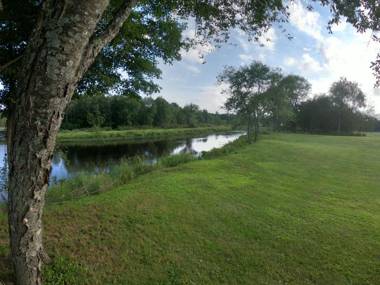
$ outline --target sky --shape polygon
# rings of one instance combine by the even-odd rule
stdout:
[[[375,113],[380,114],[380,89],[374,88],[375,78],[370,66],[380,49],[379,44],[371,41],[371,33],[360,34],[349,24],[344,21],[334,26],[332,34],[328,32],[327,25],[330,15],[328,9],[316,5],[314,10],[309,11],[302,0],[296,0],[290,7],[290,18],[286,28],[293,38],[289,40],[286,33],[282,32],[276,25],[269,29],[259,42],[250,42],[243,32],[237,30],[231,31],[231,41],[220,48],[216,48],[211,44],[197,46],[188,52],[182,52],[182,60],[171,65],[159,65],[163,72],[162,77],[158,82],[162,89],[159,95],[171,102],[175,102],[181,105],[194,103],[211,112],[223,112],[223,104],[226,98],[221,92],[224,87],[217,84],[217,76],[225,66],[233,66],[237,67],[258,60],[274,68],[281,68],[284,74],[296,74],[305,77],[313,86],[310,96],[327,92],[332,83],[341,77],[345,77],[349,80],[358,82],[360,87],[366,94],[369,105],[373,107]],[[186,32],[192,33],[191,29]]]

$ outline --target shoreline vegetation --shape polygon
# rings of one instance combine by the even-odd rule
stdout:
[[[221,148],[206,153],[199,160],[189,156],[172,156],[153,171],[145,171],[137,161],[132,172],[129,164],[122,164],[102,187],[110,182],[115,184],[104,191],[90,193],[96,188],[100,178],[81,179],[88,193],[55,203],[48,203],[44,215],[46,248],[53,261],[44,268],[45,284],[190,284],[249,284],[253,279],[262,284],[282,283],[286,280],[293,284],[313,284],[317,281],[322,284],[375,284],[380,277],[379,272],[380,260],[372,253],[380,251],[379,206],[379,179],[380,134],[369,134],[363,137],[306,135],[302,134],[265,134],[256,144],[248,144],[244,136]],[[11,269],[5,258],[9,253],[6,215],[0,214],[0,269],[0,280],[7,281],[11,279]],[[53,189],[46,198],[51,201],[56,197]],[[81,189],[79,182],[73,189]]]
[[[144,158],[140,157],[136,157],[129,159],[123,160],[119,163],[111,167],[110,171],[94,174],[82,173],[77,176],[67,180],[61,181],[51,186],[46,196],[47,203],[60,203],[85,197],[99,194],[111,190],[128,183],[132,180],[140,176],[157,170],[171,168],[191,161],[214,158],[236,151],[242,146],[247,144],[246,136],[242,135],[240,138],[220,148],[215,148],[211,151],[203,152],[200,158],[189,153],[184,153],[166,156],[161,158],[154,164],[148,164],[144,162]]]
[[[136,129],[118,130],[98,129],[76,130],[66,130],[60,131],[57,138],[59,144],[96,143],[102,143],[123,141],[127,142],[141,140],[164,139],[169,139],[182,138],[186,137],[233,131],[232,126],[210,126],[206,127],[184,128],[158,128]]]

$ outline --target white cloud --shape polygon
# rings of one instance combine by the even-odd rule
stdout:
[[[302,72],[311,73],[316,73],[322,71],[323,68],[322,67],[320,63],[309,54],[308,53],[304,53],[300,62],[300,66],[299,66]]]
[[[380,96],[376,95],[378,91],[374,88],[375,82],[375,78],[370,67],[371,61],[375,59],[379,49],[379,46],[371,40],[371,34],[363,34],[353,33],[348,39],[341,39],[335,36],[326,37],[321,47],[321,53],[325,61],[324,68],[325,77],[314,80],[313,85],[314,90],[319,90],[323,92],[327,91],[332,82],[337,80],[341,77],[345,77],[350,80],[358,82],[365,93],[368,95],[369,103],[374,104],[378,112],[380,109]]]
[[[202,87],[200,91],[196,97],[194,102],[203,108],[205,108],[210,111],[213,112],[225,112],[224,108],[223,110],[224,103],[227,99],[227,95],[222,92],[226,87],[227,86],[222,84],[220,85],[214,85],[206,86]]]
[[[331,28],[331,29],[333,33],[344,32],[348,26],[347,22],[344,20],[338,23],[339,24],[334,24]]]
[[[296,63],[296,59],[292,57],[286,57],[284,60],[284,64],[289,67],[291,67],[295,65]]]
[[[205,62],[205,58],[208,54],[212,53],[215,49],[214,46],[209,43],[205,43],[203,44],[199,44],[189,50],[188,51],[184,50],[181,51],[181,55],[182,59],[188,62],[201,64]]]
[[[272,26],[259,38],[257,42],[248,40],[247,35],[243,31],[239,30],[236,31],[236,40],[238,41],[239,47],[244,51],[238,55],[240,60],[241,60],[240,64],[247,64],[255,60],[265,61],[268,53],[274,53],[277,40],[278,39],[276,31]]]
[[[367,95],[369,103],[376,107],[378,113],[380,110],[380,97],[374,87],[375,81],[374,75],[370,67],[371,62],[375,59],[380,47],[372,41],[369,33],[360,34],[344,20],[338,24],[332,26],[332,35],[323,35],[322,30],[326,28],[327,20],[322,18],[320,14],[316,11],[309,11],[301,0],[295,0],[290,6],[290,23],[300,31],[308,35],[318,42],[315,45],[320,57],[312,57],[313,51],[305,46],[303,49],[304,53],[301,59],[296,63],[289,58],[284,59],[284,63],[286,67],[297,66],[302,71],[301,75],[307,76],[313,85],[313,93],[327,92],[332,83],[342,77],[346,77],[350,80],[358,82],[363,90]]]
[[[200,68],[194,65],[188,64],[185,63],[185,68],[191,72],[195,74],[199,74],[201,72]]]
[[[290,16],[289,19],[290,23],[294,26],[299,30],[307,34],[317,40],[321,40],[323,38],[321,30],[323,28],[320,24],[320,20],[321,16],[318,12],[309,10],[304,6],[300,0],[292,1],[289,7]]]
[[[246,64],[251,62],[255,60],[255,57],[253,55],[245,54],[239,54],[239,58],[241,59],[242,63]]]
[[[180,53],[183,60],[187,62],[201,64],[205,62],[205,57],[206,59],[207,55],[215,51],[215,47],[210,43],[206,42],[207,43],[199,43],[194,46],[188,50],[183,49]],[[197,38],[196,31],[194,27],[195,23],[190,20],[189,22],[189,26],[183,33],[183,38],[188,38],[192,40],[196,39]]]

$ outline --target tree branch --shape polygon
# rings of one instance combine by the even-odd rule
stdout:
[[[0,73],[7,68],[18,61],[22,58],[22,55],[19,56],[6,63],[5,64],[0,66]]]
[[[81,66],[79,72],[80,77],[84,74],[91,65],[95,59],[98,54],[100,53],[101,49],[114,39],[119,32],[124,23],[130,15],[133,8],[138,2],[140,0],[125,0],[113,18],[111,22],[103,32],[99,35],[93,35],[84,54]]]

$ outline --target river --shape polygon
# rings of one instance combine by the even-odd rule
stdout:
[[[214,148],[219,148],[239,138],[244,133],[238,132],[227,132],[229,133],[215,134],[193,138],[175,139],[169,139],[149,141],[138,141],[110,144],[82,145],[84,144],[74,145],[58,145],[54,154],[50,179],[50,185],[77,175],[80,173],[96,173],[108,171],[111,166],[117,163],[122,159],[126,159],[137,156],[144,157],[146,163],[155,163],[160,157],[182,153],[191,153],[198,156],[203,152],[212,150]],[[0,185],[1,189],[5,189],[6,177],[6,146],[3,142],[0,146]],[[6,200],[6,192],[0,189],[0,201]]]

